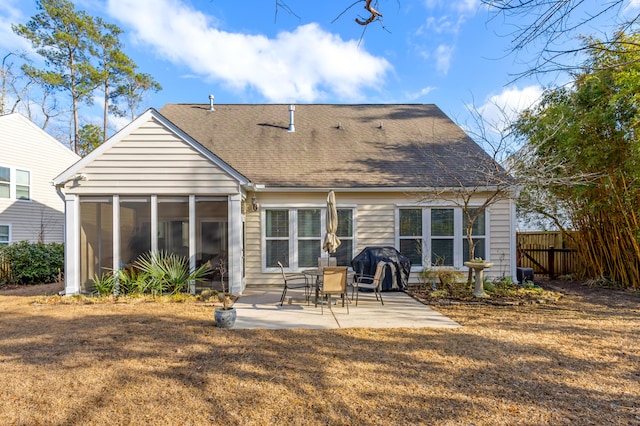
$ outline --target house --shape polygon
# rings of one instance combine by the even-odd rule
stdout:
[[[159,111],[149,109],[112,138],[54,179],[65,195],[67,217],[66,294],[90,291],[88,279],[106,268],[122,268],[147,250],[176,252],[188,256],[193,267],[205,261],[222,259],[228,264],[228,279],[232,292],[240,292],[248,285],[282,284],[277,261],[293,272],[315,266],[322,251],[327,192],[332,189],[336,193],[339,222],[337,234],[342,243],[335,254],[339,264],[346,265],[366,246],[394,246],[413,261],[411,280],[418,281],[418,272],[433,262],[465,270],[466,255],[462,209],[457,201],[460,185],[476,188],[469,206],[479,206],[493,189],[491,179],[479,172],[490,157],[435,105],[226,105],[202,104],[168,104]],[[476,254],[496,264],[487,274],[515,276],[515,205],[508,196],[492,204],[474,224],[474,238],[478,243]]]
[[[2,153],[0,157],[0,246],[23,240],[47,243],[56,242],[61,244],[64,240],[64,203],[63,198],[52,184],[52,180],[63,170],[78,161],[79,157],[18,112],[0,116],[0,149]]]

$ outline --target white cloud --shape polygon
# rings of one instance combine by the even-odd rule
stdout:
[[[12,29],[11,24],[27,23],[28,18],[23,17],[20,11],[12,5],[12,2],[2,2],[0,5],[0,48],[8,53],[9,52],[27,51],[31,49],[31,45],[26,39],[15,34]]]
[[[404,97],[407,99],[411,101],[413,101],[417,100],[426,96],[434,90],[436,90],[436,87],[428,86],[423,88],[416,92],[409,93]]]
[[[516,86],[504,89],[498,94],[490,96],[484,104],[476,109],[482,116],[485,122],[491,127],[502,130],[506,128],[510,121],[514,120],[520,112],[535,105],[539,100],[543,92],[543,88],[538,85],[532,85],[520,89]]]
[[[629,2],[627,6],[625,7],[624,11],[627,12],[632,11],[638,9],[640,9],[640,0],[629,0]]]
[[[303,25],[291,32],[281,32],[274,39],[264,36],[222,31],[213,26],[214,20],[179,0],[108,0],[108,13],[129,27],[139,43],[148,45],[162,58],[180,66],[187,66],[190,71],[208,80],[220,82],[239,91],[255,90],[271,102],[314,102],[329,94],[343,100],[357,100],[363,98],[363,91],[379,88],[391,66],[385,59],[367,53],[357,40],[345,41],[338,36],[325,31],[316,24]]]
[[[441,73],[446,75],[448,72],[455,47],[442,44],[437,47],[435,52],[436,62],[436,69]]]

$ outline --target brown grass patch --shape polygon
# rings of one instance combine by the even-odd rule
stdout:
[[[34,305],[35,295],[22,295],[17,289],[0,291],[0,372],[0,424],[228,424],[249,425],[286,424],[466,424],[485,425],[640,424],[640,311],[638,294],[590,288],[568,283],[551,283],[566,295],[554,304],[503,306],[463,304],[436,308],[464,326],[457,329],[231,330],[214,328],[212,307],[188,303],[166,304]]]

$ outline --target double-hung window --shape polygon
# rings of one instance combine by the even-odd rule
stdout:
[[[30,172],[28,171],[16,169],[16,199],[23,200],[31,200],[30,193]]]
[[[334,254],[331,255],[336,257],[338,267],[339,266],[351,266],[351,261],[354,255],[353,251],[354,249],[354,234],[353,211],[352,209],[337,209],[338,217],[338,226],[336,234],[341,243]]]
[[[8,225],[0,225],[0,246],[5,246],[9,244],[10,242],[10,226]]]
[[[486,259],[486,230],[485,211],[479,211],[476,209],[469,209],[469,215],[473,220],[471,237],[472,236],[474,247],[474,257],[479,258]],[[466,233],[467,225],[469,222],[466,215],[464,215],[463,220],[463,261],[469,261],[469,245]]]
[[[293,270],[318,267],[318,258],[323,255],[323,238],[326,231],[326,208],[267,208],[264,214],[264,264],[267,269],[278,267],[278,260],[282,263],[284,267]],[[336,257],[338,265],[348,266],[353,256],[354,236],[353,213],[352,209],[338,209],[338,226],[336,234],[342,242],[337,251],[331,255]]]
[[[400,252],[411,260],[412,266],[420,267],[429,266],[445,266],[462,267],[464,262],[469,259],[469,245],[466,235],[466,231],[468,220],[460,207],[428,207],[426,208],[400,208],[398,215],[398,239]],[[485,212],[471,209],[469,213],[473,219],[472,234],[475,251],[474,257],[486,258],[486,217]]]
[[[25,170],[17,169],[13,169],[9,167],[0,167],[0,198],[12,198],[20,200],[30,200],[31,198],[30,186],[31,186],[30,172]]]
[[[289,230],[290,226],[289,221],[289,210],[285,209],[270,209],[265,211],[265,249],[266,267],[271,268],[278,267],[278,260],[282,263],[285,268],[289,267],[289,245],[290,239]]]
[[[10,168],[6,167],[0,167],[0,198],[11,198],[10,191]]]

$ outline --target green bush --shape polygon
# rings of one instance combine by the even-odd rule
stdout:
[[[10,269],[10,279],[12,283],[23,284],[35,284],[57,282],[60,272],[64,267],[64,248],[63,244],[55,243],[43,244],[45,243],[31,243],[27,241],[21,241],[2,248],[2,254]]]

